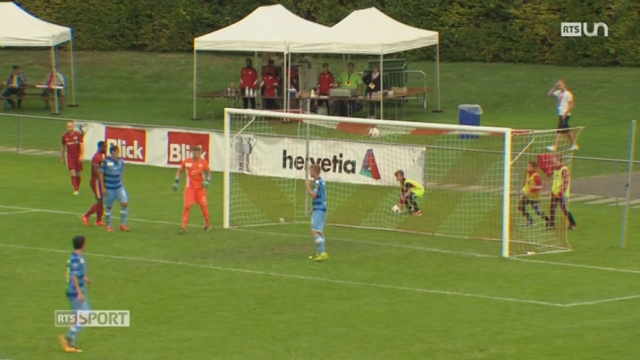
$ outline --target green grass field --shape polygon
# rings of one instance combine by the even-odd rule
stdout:
[[[198,209],[192,210],[192,225],[185,236],[178,235],[182,194],[170,192],[174,169],[128,166],[125,179],[131,199],[131,233],[106,233],[103,228],[85,228],[78,217],[93,201],[85,176],[81,195],[73,198],[67,172],[56,157],[0,152],[0,282],[5,293],[0,298],[0,358],[15,359],[232,359],[560,359],[627,360],[640,358],[640,311],[640,214],[636,208],[631,211],[628,248],[619,249],[622,208],[602,205],[572,204],[580,228],[571,234],[572,252],[511,259],[500,258],[500,243],[380,231],[328,227],[327,244],[332,259],[324,263],[311,263],[306,257],[315,250],[307,225],[290,224],[233,230],[221,230],[221,176],[216,174],[209,194],[214,230],[204,234]],[[554,101],[544,96],[557,77],[565,77],[577,98],[573,126],[585,126],[578,155],[624,158],[628,139],[628,120],[640,113],[637,100],[639,69],[611,68],[566,68],[526,65],[490,64],[442,64],[443,114],[410,110],[408,120],[456,123],[458,103],[478,103],[484,106],[483,124],[543,129],[555,126]],[[190,54],[80,53],[77,58],[80,108],[67,108],[62,116],[71,118],[220,129],[221,119],[191,121],[191,59]],[[64,276],[72,236],[81,233],[87,234],[89,271],[95,282],[89,291],[93,309],[131,310],[131,328],[90,328],[80,334],[79,345],[86,351],[79,355],[62,353],[56,337],[66,330],[53,327],[54,310],[67,309]],[[56,151],[64,123],[54,120],[21,120],[21,141],[26,148]],[[201,59],[202,91],[221,89],[233,78],[242,58],[204,55]],[[20,63],[36,79],[44,73],[47,53],[0,51],[0,64]],[[15,146],[18,137],[17,120],[0,115],[0,146]],[[27,100],[21,114],[49,116],[40,101]],[[585,162],[580,175],[607,173],[603,166]],[[409,67],[429,70],[432,64],[416,62]]]

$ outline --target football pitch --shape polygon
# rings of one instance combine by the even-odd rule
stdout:
[[[208,195],[214,230],[205,233],[198,207],[193,208],[188,234],[178,235],[183,195],[171,191],[175,169],[127,165],[124,179],[130,195],[130,233],[108,233],[102,227],[84,227],[79,217],[94,201],[88,185],[89,174],[87,161],[80,195],[73,197],[68,173],[57,157],[43,152],[19,153],[0,152],[0,281],[0,359],[233,359],[437,359],[536,360],[543,359],[618,360],[640,359],[640,209],[631,209],[628,248],[619,249],[622,207],[576,203],[570,205],[580,228],[570,233],[571,252],[507,259],[500,258],[500,243],[384,231],[330,227],[325,230],[330,260],[318,264],[306,258],[316,250],[307,224],[289,224],[222,230],[222,175],[216,172]],[[442,64],[443,114],[407,109],[408,120],[456,123],[458,103],[480,103],[484,108],[483,125],[543,129],[555,126],[554,101],[544,96],[557,77],[566,77],[577,98],[574,126],[584,126],[579,156],[625,158],[629,118],[637,115],[638,69],[618,68],[562,68],[547,66],[503,64]],[[191,54],[78,53],[80,107],[65,110],[64,117],[95,120],[220,129],[220,120],[189,121]],[[88,270],[95,283],[89,289],[90,306],[97,310],[130,310],[130,328],[91,328],[81,331],[78,343],[83,354],[64,354],[56,338],[67,329],[54,327],[54,310],[68,310],[65,279],[66,262],[71,252],[71,237],[86,234]],[[15,118],[0,115],[0,148],[14,147],[20,134],[23,147],[57,152],[64,122],[21,118],[19,132]],[[225,88],[236,76],[243,57],[201,56],[201,65],[215,71],[203,72],[203,91]],[[1,51],[0,61],[37,68],[36,52]],[[574,178],[612,173],[613,167],[585,161],[574,163]],[[26,100],[24,109],[10,113],[48,116],[40,101]],[[412,68],[430,69],[433,64],[417,63]],[[223,104],[216,104],[215,113],[220,115]],[[115,210],[114,225],[120,216]]]
[[[572,233],[573,252],[512,260],[500,259],[498,243],[330,227],[327,231],[328,248],[332,257],[327,263],[311,263],[306,257],[315,250],[306,225],[284,225],[235,230],[214,229],[205,234],[200,214],[195,210],[187,235],[178,235],[182,196],[170,190],[174,170],[129,165],[125,179],[130,195],[131,233],[108,233],[101,227],[85,228],[78,217],[93,201],[85,183],[81,195],[73,198],[66,174],[57,157],[0,153],[1,174],[0,216],[3,234],[0,248],[4,258],[0,265],[5,295],[0,300],[3,316],[1,356],[12,359],[62,359],[71,356],[60,351],[56,336],[65,330],[53,327],[54,311],[69,308],[64,295],[64,272],[72,235],[83,233],[88,237],[87,257],[90,275],[96,280],[89,291],[93,309],[131,310],[130,328],[89,328],[79,335],[84,359],[467,359],[632,359],[640,356],[638,337],[640,281],[636,243],[627,252],[616,249],[620,210],[611,207],[576,204],[573,209],[582,224],[598,224],[597,228]],[[220,175],[216,173],[210,194],[213,224],[221,224]],[[634,222],[629,232],[638,234],[640,227]]]

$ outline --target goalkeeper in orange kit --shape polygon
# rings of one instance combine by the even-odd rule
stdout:
[[[178,190],[183,170],[187,172],[187,183],[184,193],[184,204],[181,229],[179,234],[185,234],[191,207],[195,202],[200,206],[205,220],[205,232],[211,229],[209,212],[208,210],[206,189],[208,189],[210,181],[210,170],[208,162],[202,156],[202,148],[200,145],[193,147],[193,156],[184,160],[178,169],[173,187],[174,192]]]

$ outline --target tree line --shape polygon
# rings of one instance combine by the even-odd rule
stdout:
[[[640,1],[633,0],[344,0],[118,0],[21,0],[19,5],[41,19],[74,28],[77,49],[102,51],[125,50],[160,52],[192,51],[193,38],[227,26],[241,19],[259,6],[280,3],[291,11],[309,20],[330,26],[335,24],[354,10],[374,6],[397,20],[412,26],[440,32],[440,52],[442,61],[468,61],[533,63],[575,66],[640,66]],[[596,23],[605,23],[608,28],[608,36],[601,30],[598,36],[561,37],[561,22],[585,22],[590,32]],[[433,58],[433,49],[421,49],[398,55],[418,59]]]

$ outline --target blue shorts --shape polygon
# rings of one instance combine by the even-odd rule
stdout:
[[[313,210],[311,218],[311,226],[313,231],[323,232],[326,220],[327,213],[326,211],[318,210]]]
[[[107,193],[105,197],[105,205],[107,208],[111,208],[116,200],[120,203],[128,203],[128,194],[124,186],[116,190],[107,190]]]
[[[83,302],[78,301],[78,297],[74,297],[68,296],[69,302],[70,300],[72,310],[77,311],[89,311],[90,309],[89,300],[87,296],[85,294]]]

